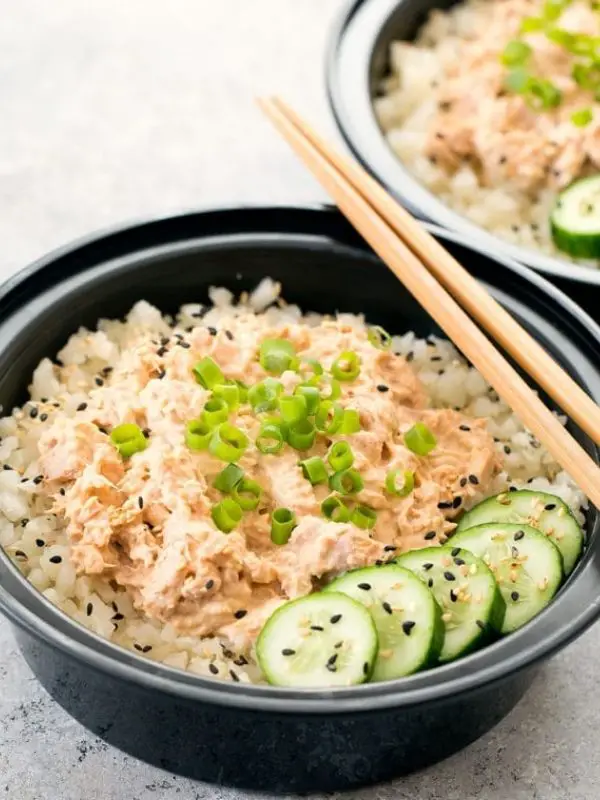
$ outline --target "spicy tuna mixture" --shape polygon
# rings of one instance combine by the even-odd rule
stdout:
[[[386,351],[373,346],[362,319],[343,314],[336,319],[303,318],[295,307],[272,308],[258,315],[247,305],[206,310],[189,305],[176,324],[141,302],[124,322],[103,322],[98,332],[79,331],[59,354],[63,366],[44,360],[34,375],[31,403],[0,421],[3,493],[11,490],[10,502],[1,494],[0,542],[39,588],[71,615],[109,638],[171,665],[191,668],[202,674],[223,674],[221,660],[237,653],[236,664],[246,665],[253,643],[266,618],[285,600],[309,593],[331,577],[352,568],[380,563],[405,550],[445,542],[461,509],[508,485],[501,461],[514,464],[514,477],[555,476],[558,470],[497,397],[491,397],[477,373],[460,361],[450,345],[405,338]],[[213,392],[200,384],[193,367],[209,357],[228,380],[253,387],[270,378],[281,383],[281,397],[294,397],[297,385],[310,382],[305,368],[314,358],[325,372],[316,382],[323,389],[335,361],[350,351],[361,366],[356,378],[339,382],[340,395],[334,402],[358,416],[360,431],[315,434],[314,444],[302,452],[286,442],[276,454],[262,453],[255,443],[274,412],[259,412],[246,400],[228,411],[228,420],[248,441],[236,463],[247,481],[256,482],[258,501],[227,533],[212,512],[228,496],[212,485],[228,463],[209,451],[193,449],[186,435],[190,422],[200,418]],[[338,522],[328,519],[322,502],[336,493],[326,482],[313,485],[299,462],[320,457],[328,468],[327,453],[334,442],[347,442],[361,483],[358,493],[342,497],[349,510],[365,507],[371,516]],[[271,377],[258,360],[262,342],[272,340],[288,342],[299,361],[293,369]],[[138,426],[144,447],[125,458],[110,435],[123,424]],[[424,423],[437,444],[425,457],[407,447],[403,435],[418,422]],[[280,544],[272,540],[272,511],[284,508],[294,514],[293,528]],[[386,490],[386,478],[395,472],[413,475],[414,487],[404,497]],[[428,406],[445,391],[471,413]],[[555,478],[564,497],[574,490],[567,477]],[[495,422],[472,416],[491,408],[498,414]]]

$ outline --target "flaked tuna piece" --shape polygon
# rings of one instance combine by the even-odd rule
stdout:
[[[273,508],[286,507],[293,510],[299,515],[318,513],[318,505],[312,485],[304,477],[301,469],[298,464],[300,458],[295,451],[287,449],[278,456],[266,456],[261,463],[261,470],[268,482],[268,491],[273,503]]]
[[[53,481],[57,480],[66,481],[75,479],[82,470],[93,461],[96,448],[106,442],[106,436],[100,432],[95,425],[66,418],[59,418],[50,428],[42,434],[38,445],[40,454],[39,462],[41,471],[46,480]]]

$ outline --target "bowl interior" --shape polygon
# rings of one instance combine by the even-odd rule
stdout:
[[[392,274],[367,251],[336,213],[320,211],[271,211],[249,210],[224,213],[221,220],[198,214],[118,233],[50,257],[10,284],[0,297],[0,401],[5,410],[24,401],[31,374],[41,357],[52,357],[80,325],[94,327],[99,317],[121,317],[138,299],[145,299],[167,312],[174,312],[183,302],[207,302],[209,286],[226,286],[236,294],[253,288],[266,274],[283,283],[285,298],[305,309],[331,313],[337,310],[358,313],[394,332],[413,330],[422,336],[441,332]],[[470,268],[502,303],[596,399],[600,399],[600,334],[595,326],[552,287],[517,265],[505,264],[512,277],[509,284],[495,261],[448,236],[445,241],[452,253]],[[591,543],[583,560],[562,591],[559,599],[531,623],[516,634],[459,662],[393,683],[416,689],[467,676],[530,655],[549,636],[559,646],[559,634],[567,638],[577,633],[576,617],[590,612],[588,598],[598,596],[597,514],[593,508],[587,517]],[[152,664],[85,631],[48,603],[23,579],[0,548],[0,606],[16,623],[23,624],[23,608],[28,609],[28,627],[35,628],[39,619],[59,634],[64,648],[77,641],[80,657],[106,657],[141,672],[171,676],[181,684],[209,687],[224,694],[256,692],[264,697],[275,690],[255,687],[223,686]],[[576,426],[568,425],[574,435],[596,459],[596,448]],[[389,691],[381,684],[358,688],[364,695]],[[244,225],[255,230],[231,233]],[[288,692],[289,697],[302,696],[303,692]]]
[[[506,242],[473,223],[448,207],[418,181],[401,162],[388,145],[374,113],[372,99],[376,95],[379,82],[388,70],[390,44],[395,40],[412,40],[431,10],[453,6],[457,0],[356,0],[344,10],[331,34],[327,66],[327,78],[329,99],[340,132],[356,157],[372,174],[414,214],[467,236],[474,245],[515,259],[551,276],[577,282],[600,285],[600,270],[583,266]]]

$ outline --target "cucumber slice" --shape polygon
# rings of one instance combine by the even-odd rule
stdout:
[[[457,532],[489,522],[508,522],[528,525],[545,533],[558,548],[563,558],[565,574],[570,574],[582,552],[584,540],[583,533],[568,506],[559,498],[551,494],[526,490],[504,493],[484,500],[464,515],[457,526]]]
[[[392,563],[392,565],[354,570],[334,580],[324,591],[341,592],[361,602],[370,612],[374,620],[379,640],[379,650],[371,678],[375,681],[384,681],[411,674],[436,662],[442,646],[444,628],[439,607],[425,585],[409,571]]]
[[[330,592],[309,595],[287,603],[276,610],[266,622],[257,640],[256,653],[259,664],[268,682],[277,686],[300,687],[350,686],[362,683],[370,677],[378,648],[377,633],[372,618],[362,605],[344,594]]]
[[[550,224],[553,240],[559,249],[575,257],[589,259],[600,259],[600,174],[574,182],[558,195],[557,201],[550,217]]]
[[[396,558],[396,563],[410,570],[425,582],[442,608],[442,619],[445,624],[445,634],[443,646],[439,658],[440,662],[448,662],[473,651],[491,638],[494,632],[501,632],[506,606],[493,574],[484,562],[469,551],[456,547],[434,547],[408,552]]]
[[[465,549],[480,557],[492,570],[506,605],[506,610],[501,632],[505,634],[514,631],[530,620],[548,604],[558,589],[563,577],[562,558],[557,548],[548,537],[539,531],[527,525],[490,523],[471,528],[455,534],[452,538],[452,544]]]

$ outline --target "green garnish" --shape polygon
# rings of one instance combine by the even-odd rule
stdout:
[[[359,432],[361,429],[359,413],[353,409],[344,409],[342,420],[341,424],[337,432],[343,435],[350,435]]]
[[[224,422],[213,430],[208,447],[210,453],[214,456],[220,459],[231,463],[237,461],[243,454],[248,444],[248,439],[245,433],[238,428],[228,423]]]
[[[593,112],[591,108],[585,108],[573,112],[571,116],[571,120],[576,127],[585,127],[592,122],[594,117]]]
[[[236,380],[235,383],[237,385],[239,393],[239,403],[243,403],[247,402],[248,392],[248,387],[243,381]]]
[[[273,511],[271,518],[271,539],[275,544],[280,545],[287,543],[293,530],[297,525],[295,512],[287,508],[279,508]]]
[[[141,452],[147,448],[147,441],[141,428],[135,424],[131,423],[124,423],[114,428],[110,434],[110,438],[120,455],[124,458],[129,458],[136,453]]]
[[[572,72],[572,76],[574,80],[581,88],[592,91],[597,91],[600,87],[600,64],[593,64],[587,65],[582,63],[578,63],[574,65]]]
[[[530,78],[524,93],[526,102],[535,110],[547,110],[558,106],[562,99],[562,92],[548,80],[539,78]]]
[[[518,40],[509,41],[505,47],[501,57],[502,62],[507,66],[513,67],[518,66],[523,66],[527,61],[531,55],[532,49],[529,45],[522,41]]]
[[[199,451],[207,449],[213,433],[213,428],[203,419],[195,419],[186,424],[185,443],[190,449]]]
[[[368,341],[376,348],[382,350],[387,350],[391,348],[392,342],[392,338],[386,330],[380,326],[371,326],[368,330]]]
[[[396,469],[388,472],[386,477],[385,484],[386,490],[391,494],[401,497],[407,496],[413,491],[415,483],[413,471]]]
[[[404,434],[404,442],[407,448],[416,454],[421,456],[425,456],[433,450],[437,443],[436,438],[429,428],[422,422],[418,422]]]
[[[364,484],[362,478],[357,470],[350,468],[334,473],[329,480],[330,488],[336,491],[340,494],[345,495],[356,494],[364,489]]]
[[[322,502],[321,507],[321,511],[324,517],[334,522],[342,523],[350,521],[351,514],[350,510],[341,498],[334,495],[331,495]]]
[[[285,443],[285,435],[281,425],[274,422],[265,422],[261,427],[259,434],[255,441],[255,445],[260,452],[264,454],[275,454],[281,451]]]
[[[327,468],[323,459],[317,456],[313,456],[300,462],[300,468],[301,466],[305,478],[313,485],[327,482],[328,478]]]
[[[255,413],[259,413],[276,409],[278,404],[278,398],[283,390],[283,385],[275,379],[268,378],[263,381],[252,386],[248,390],[247,398]]]
[[[302,394],[290,396],[281,396],[279,399],[279,408],[282,418],[285,423],[292,424],[306,418],[308,415],[307,403],[306,399]]]
[[[520,27],[520,33],[524,34],[542,31],[546,28],[546,21],[540,17],[527,17],[522,20]]]
[[[316,429],[313,423],[309,419],[304,419],[290,425],[287,431],[287,441],[293,448],[301,451],[306,450],[313,446],[316,436]]]
[[[345,351],[334,361],[331,367],[331,374],[339,381],[347,382],[355,380],[358,376],[360,372],[361,361],[359,356],[353,351]]]
[[[235,528],[242,518],[243,513],[239,504],[231,498],[227,497],[222,500],[211,508],[211,516],[217,528],[224,533],[229,533]]]
[[[344,410],[338,403],[334,403],[330,401],[322,401],[319,406],[316,414],[314,423],[316,428],[320,433],[331,434],[338,432],[342,424],[344,416]]]
[[[568,5],[570,6],[571,0],[545,0],[542,10],[543,18],[548,21],[554,21],[559,18]]]
[[[357,527],[364,529],[370,529],[374,527],[377,517],[375,510],[365,505],[358,505],[352,512],[350,521]]]
[[[318,377],[324,374],[323,366],[315,359],[308,358],[301,361],[298,370],[299,373],[307,378],[312,377]]]
[[[337,472],[350,468],[354,462],[354,455],[350,446],[346,441],[338,441],[331,446],[327,456],[327,460],[334,471]]]
[[[302,396],[305,398],[306,404],[307,414],[310,415],[314,414],[318,409],[320,401],[320,396],[318,387],[306,384],[301,384],[296,387],[294,394]]]
[[[226,421],[229,415],[229,407],[225,399],[218,397],[214,397],[206,402],[201,416],[205,421],[209,427],[213,428],[221,423]]]
[[[296,370],[299,364],[293,344],[289,340],[283,339],[266,339],[261,344],[259,354],[259,362],[265,371],[278,375],[280,375],[287,370]]]
[[[322,379],[313,379],[320,381],[318,382],[320,398],[323,400],[335,401],[341,396],[341,387],[339,381],[328,376],[322,376]]]
[[[219,384],[213,387],[213,394],[215,398],[219,398],[225,401],[230,410],[236,409],[240,403],[240,394],[241,394],[239,385],[235,382],[230,382],[232,383]]]
[[[207,356],[199,361],[193,368],[193,372],[197,382],[207,389],[213,389],[214,386],[225,383],[225,378],[218,364],[210,357]]]
[[[213,486],[220,491],[226,494],[231,493],[234,488],[242,479],[244,475],[243,471],[238,465],[231,463],[222,470],[217,476],[213,482]]]
[[[516,67],[507,73],[504,78],[504,85],[506,89],[514,93],[520,94],[524,94],[527,88],[530,78],[528,71],[521,67]]]
[[[232,497],[244,511],[250,511],[255,509],[259,504],[262,488],[258,482],[243,477],[239,482],[235,484],[231,492]]]

